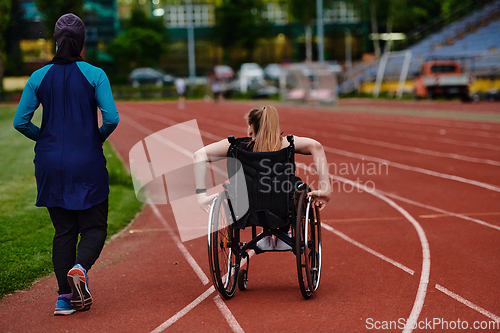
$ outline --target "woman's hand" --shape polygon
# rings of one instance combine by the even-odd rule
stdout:
[[[307,198],[311,198],[312,196],[312,205],[318,207],[320,211],[321,210],[325,207],[327,202],[330,200],[331,194],[329,190],[316,190],[307,193]]]
[[[210,209],[211,204],[213,201],[218,195],[218,193],[211,195],[207,195],[206,191],[205,193],[203,193],[197,194],[197,197],[198,203],[201,209],[208,213]]]

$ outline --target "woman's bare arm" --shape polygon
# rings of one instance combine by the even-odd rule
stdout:
[[[321,209],[323,208],[330,199],[331,192],[327,159],[322,144],[315,140],[310,138],[294,136],[295,152],[304,155],[312,155],[314,164],[319,178],[319,188],[308,193],[308,197],[313,197],[313,203]]]
[[[205,181],[206,177],[206,169],[207,171],[206,163],[210,161],[214,161],[227,156],[227,152],[230,144],[227,139],[225,139],[206,146],[207,147],[202,148],[195,152],[193,157],[196,189],[205,189],[206,187]],[[218,195],[216,194],[207,197],[207,192],[203,193],[197,194],[198,203],[203,210],[208,211],[210,203]]]

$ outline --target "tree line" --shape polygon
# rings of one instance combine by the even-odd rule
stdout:
[[[168,51],[168,29],[164,28],[162,19],[148,16],[140,7],[137,0],[133,0],[136,2],[129,19],[121,22],[120,34],[106,46],[106,51],[114,60],[116,66],[120,71],[127,72],[136,67],[157,67],[163,54]],[[437,17],[447,17],[467,1],[461,0],[346,0],[345,2],[352,3],[365,22],[370,22],[371,32],[389,32],[394,31],[406,33]],[[272,26],[260,15],[268,1],[262,0],[222,0],[215,10],[216,24],[213,42],[229,53],[233,49],[244,50],[248,56],[246,60],[251,61],[252,53],[256,46],[258,39],[270,36]],[[22,30],[22,11],[20,7],[20,0],[0,0],[0,89],[6,67],[9,75],[14,75],[22,65],[22,58],[19,47],[19,35]],[[46,38],[51,39],[55,23],[62,14],[71,12],[83,18],[83,11],[84,0],[35,0],[36,5],[40,13],[47,32]],[[292,0],[279,0],[280,3],[286,3],[292,21],[303,25],[306,38],[306,49],[311,47],[311,31],[316,19],[316,1]],[[323,0],[324,8],[331,8],[336,0]],[[374,40],[373,49],[376,54],[380,54],[380,45]],[[489,0],[471,1],[479,5],[485,4]]]

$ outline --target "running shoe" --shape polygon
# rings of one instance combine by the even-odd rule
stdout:
[[[261,239],[261,240],[257,242],[257,247],[261,250],[265,251],[269,251],[273,250],[274,246],[274,240],[272,236],[266,236]]]
[[[57,300],[56,306],[54,311],[54,315],[69,315],[75,312],[76,310],[72,307],[71,303],[71,299],[62,295],[60,295]]]
[[[83,311],[90,309],[92,302],[92,297],[89,290],[88,285],[88,278],[85,270],[80,264],[76,264],[68,273],[67,277],[73,293],[71,300],[71,304],[74,310]]]

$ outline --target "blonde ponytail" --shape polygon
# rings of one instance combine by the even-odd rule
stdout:
[[[261,152],[276,151],[281,149],[282,142],[281,133],[279,125],[279,119],[277,111],[273,106],[264,106],[266,107],[252,109],[246,117],[249,125],[253,126],[255,137],[253,141],[254,143],[253,152]]]

